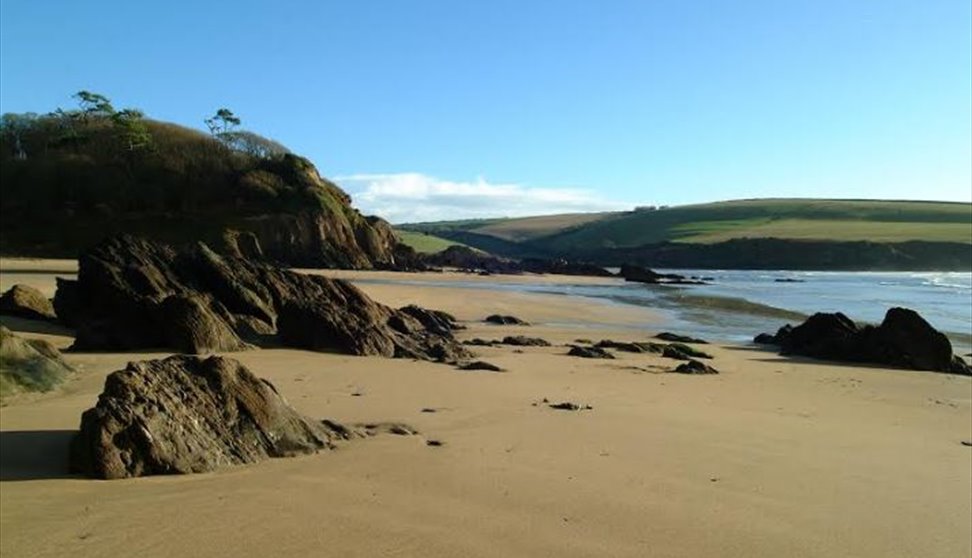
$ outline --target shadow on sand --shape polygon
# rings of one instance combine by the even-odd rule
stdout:
[[[0,431],[0,481],[13,481],[74,478],[68,469],[69,449],[70,441],[77,431],[71,430],[40,430],[36,431]]]

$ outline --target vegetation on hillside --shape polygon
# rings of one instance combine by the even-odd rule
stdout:
[[[211,241],[249,216],[314,211],[326,211],[356,222],[363,219],[350,207],[350,198],[335,185],[319,177],[311,162],[296,156],[279,143],[238,128],[241,120],[225,107],[206,121],[210,134],[145,118],[139,109],[117,110],[104,95],[83,91],[75,95],[79,108],[71,110],[58,109],[48,114],[5,114],[0,121],[0,228],[0,250],[7,254],[65,255],[101,240],[106,235],[121,232],[143,234],[164,240],[181,241],[188,238]]]
[[[464,245],[459,242],[438,237],[428,233],[403,230],[396,230],[395,233],[399,241],[403,244],[410,247],[419,253],[434,253],[442,251],[451,246],[458,245]]]

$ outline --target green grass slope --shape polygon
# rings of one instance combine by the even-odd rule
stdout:
[[[419,253],[434,253],[439,252],[453,245],[463,245],[462,243],[438,237],[428,233],[405,230],[396,230],[395,233],[401,243],[412,248]]]
[[[611,214],[601,214],[601,218],[529,239],[534,245],[553,250],[567,250],[612,247],[633,247],[666,241],[689,243],[712,243],[741,238],[770,238],[835,241],[903,242],[913,240],[972,243],[972,204],[942,202],[856,200],[777,199],[731,201]],[[516,222],[503,224],[509,230],[517,227]],[[475,232],[486,232],[490,227],[479,227]]]

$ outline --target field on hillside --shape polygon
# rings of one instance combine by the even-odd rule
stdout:
[[[453,245],[461,245],[461,243],[438,237],[427,233],[403,230],[395,230],[396,234],[400,242],[411,247],[419,253],[435,253],[443,250]]]
[[[405,227],[433,231],[448,237],[448,232],[461,231],[486,235],[517,242],[528,242],[535,247],[556,250],[569,250],[608,247],[632,247],[661,242],[713,243],[738,238],[769,238],[847,241],[900,242],[913,240],[972,243],[972,204],[945,202],[855,200],[764,199],[733,201],[612,213],[571,214],[485,221],[427,223]]]

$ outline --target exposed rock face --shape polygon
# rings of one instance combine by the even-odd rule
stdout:
[[[487,274],[506,274],[510,275],[528,273],[610,277],[611,273],[602,267],[595,265],[563,259],[525,258],[519,261],[500,257],[459,245],[453,245],[437,253],[422,256],[422,262],[428,266],[451,267],[474,272],[483,272]]]
[[[788,355],[800,355],[829,360],[875,363],[905,368],[972,375],[972,369],[952,353],[952,347],[947,337],[936,330],[915,311],[903,308],[890,308],[880,326],[860,326],[841,313],[816,313],[797,327],[784,326],[773,336],[766,334],[758,337],[761,341],[779,345],[781,354]]]
[[[0,326],[0,393],[5,394],[20,391],[48,391],[65,379],[72,369],[62,358],[58,350],[48,342],[41,340],[25,339],[15,334],[4,326]]]
[[[256,462],[272,457],[283,457],[311,453],[332,447],[332,441],[346,436],[348,432],[301,416],[288,405],[270,383],[257,377],[235,360],[218,357],[203,358],[175,356],[166,359],[132,363],[108,376],[97,404],[82,415],[80,430],[71,446],[71,470],[93,477],[107,479],[166,474],[183,474],[210,471],[223,466]]]
[[[166,348],[189,353],[240,350],[252,344],[262,346],[282,345],[314,350],[450,361],[466,356],[450,332],[457,326],[449,315],[411,306],[399,311],[377,303],[348,282],[302,274],[233,257],[220,256],[201,244],[182,251],[160,244],[131,237],[115,237],[81,256],[77,282],[60,281],[55,303],[64,321],[77,327],[75,350],[120,350]]]
[[[648,284],[690,284],[699,285],[706,284],[704,281],[693,279],[677,274],[663,274],[657,273],[649,269],[633,265],[625,264],[620,267],[619,275],[629,282],[636,282]]]
[[[0,297],[0,313],[29,319],[52,320],[56,319],[55,311],[51,301],[35,288],[17,283]]]

